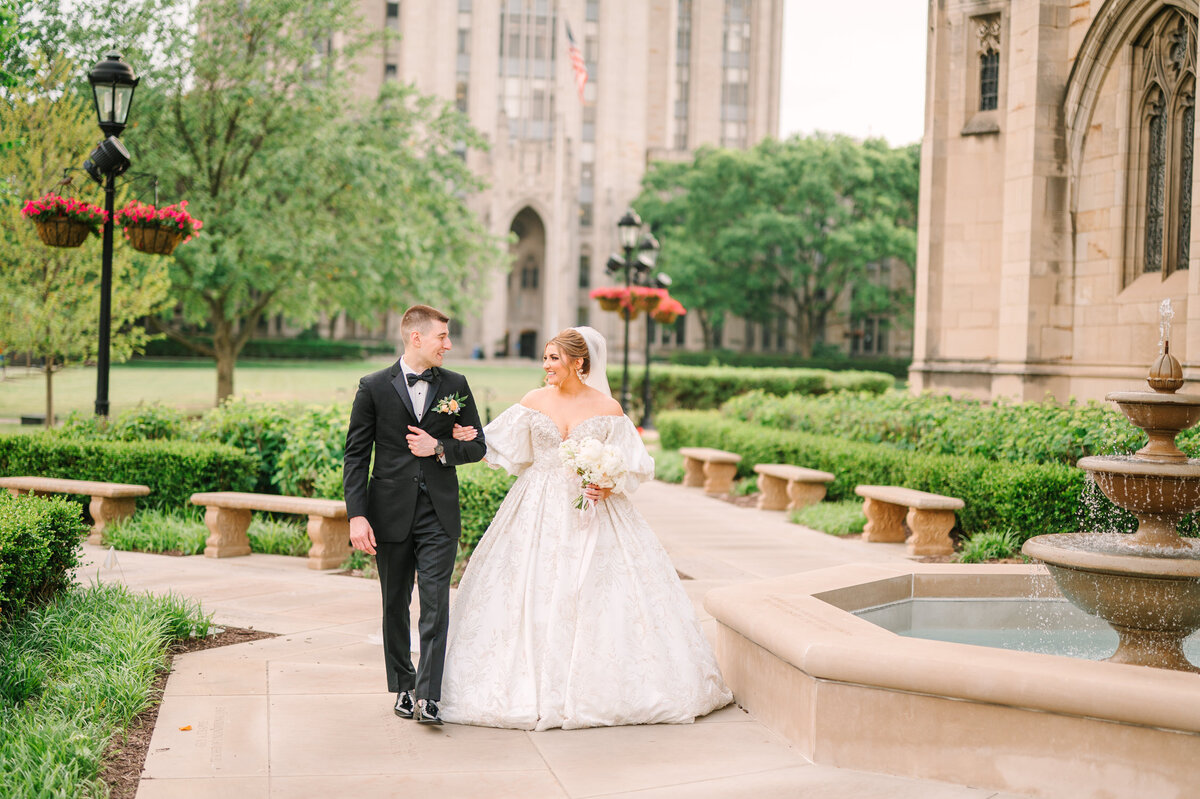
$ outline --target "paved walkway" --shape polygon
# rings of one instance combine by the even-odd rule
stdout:
[[[307,570],[304,559],[263,555],[218,560],[119,552],[110,565],[100,547],[88,547],[80,578],[123,582],[136,589],[198,598],[217,623],[280,632],[280,637],[180,656],[168,681],[137,799],[356,797],[454,798],[461,797],[636,797],[640,799],[775,797],[926,799],[996,799],[992,791],[843,770],[809,763],[784,741],[736,705],[689,725],[659,725],[532,733],[450,725],[431,729],[396,718],[383,684],[378,585],[373,581]],[[714,623],[699,605],[702,594],[714,586],[857,561],[886,561],[904,557],[903,546],[844,541],[787,523],[782,513],[739,508],[690,489],[654,482],[640,488],[635,499],[671,554],[711,636]]]

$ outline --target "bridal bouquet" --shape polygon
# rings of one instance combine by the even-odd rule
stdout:
[[[588,437],[578,440],[568,439],[560,445],[559,454],[563,464],[579,476],[582,486],[594,484],[604,488],[617,488],[622,485],[627,471],[627,466],[619,450],[594,438]],[[573,503],[573,507],[583,510],[588,506],[582,491]]]

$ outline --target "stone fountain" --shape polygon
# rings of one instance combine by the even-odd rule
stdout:
[[[1080,459],[1076,465],[1090,473],[1107,498],[1136,516],[1140,525],[1134,534],[1085,533],[1040,535],[1025,542],[1022,552],[1046,564],[1064,596],[1080,608],[1105,620],[1118,633],[1119,643],[1111,662],[1199,672],[1182,652],[1182,641],[1200,628],[1200,541],[1180,538],[1175,527],[1184,516],[1200,509],[1200,459],[1189,460],[1174,443],[1179,432],[1200,423],[1200,395],[1177,393],[1183,385],[1181,365],[1170,353],[1170,300],[1162,305],[1162,350],[1147,379],[1152,391],[1118,391],[1107,395],[1134,425],[1148,433],[1149,443],[1132,456],[1093,456]]]

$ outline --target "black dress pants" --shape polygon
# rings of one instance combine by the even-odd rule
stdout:
[[[418,493],[411,533],[403,542],[377,542],[377,557],[383,604],[383,634],[388,690],[393,693],[415,689],[416,698],[439,701],[444,667],[449,613],[449,592],[458,540],[444,529],[425,490]],[[410,649],[410,604],[415,573],[418,577],[420,656],[418,669],[413,668]]]

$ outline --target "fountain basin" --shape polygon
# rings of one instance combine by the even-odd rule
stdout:
[[[1200,509],[1200,461],[1191,460],[1180,463],[1157,463],[1118,456],[1090,456],[1079,459],[1076,466],[1089,472],[1104,494],[1117,505],[1131,511],[1140,520],[1135,540],[1167,547],[1178,547],[1180,542],[1175,527],[1185,515]]]
[[[1023,553],[1046,564],[1063,595],[1081,609],[1106,621],[1117,631],[1120,640],[1116,652],[1109,658],[1112,662],[1200,672],[1182,652],[1182,640],[1200,628],[1200,560],[1192,541],[1179,539],[1180,547],[1169,551],[1172,556],[1163,557],[1156,547],[1131,545],[1122,550],[1122,535],[1061,534],[1037,536],[1024,543]]]
[[[1186,457],[1175,445],[1174,438],[1181,431],[1200,423],[1200,394],[1160,393],[1140,391],[1119,391],[1106,394],[1106,400],[1117,403],[1123,413],[1135,426],[1146,431],[1150,441],[1136,454],[1141,458],[1162,463],[1186,461]]]
[[[715,589],[705,597],[705,606],[717,621],[716,650],[724,676],[741,704],[817,763],[1043,797],[1129,796],[1184,797],[1195,795],[1195,763],[1200,761],[1200,675],[901,636],[853,615],[854,611],[919,597],[1062,598],[1043,567],[913,564],[856,564]]]

